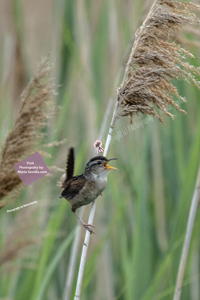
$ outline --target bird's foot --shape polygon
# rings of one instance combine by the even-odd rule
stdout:
[[[81,218],[80,218],[76,212],[76,211],[77,210],[73,211],[83,226],[85,228],[91,233],[89,234],[95,233],[92,229],[91,227],[95,227],[95,225],[91,224],[87,224],[83,222]]]
[[[90,232],[90,234],[94,233],[95,235],[95,233],[92,229],[91,227],[95,227],[95,225],[91,224],[85,224],[84,222],[83,226]]]

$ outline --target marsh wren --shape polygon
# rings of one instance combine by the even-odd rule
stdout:
[[[61,186],[62,190],[60,198],[65,198],[70,203],[72,212],[75,214],[81,223],[90,233],[94,233],[91,227],[96,227],[91,224],[87,224],[83,222],[76,212],[79,207],[86,205],[94,201],[102,192],[105,189],[107,181],[107,177],[110,170],[113,169],[117,170],[115,167],[108,166],[108,162],[112,160],[116,160],[116,158],[110,159],[105,158],[107,157],[101,156],[96,156],[91,159],[86,165],[85,170],[83,174],[77,176],[73,176],[74,170],[74,148],[70,148],[67,159],[66,172],[66,178]]]

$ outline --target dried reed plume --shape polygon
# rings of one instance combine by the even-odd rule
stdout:
[[[21,181],[14,169],[13,166],[21,160],[25,156],[32,154],[36,148],[38,139],[42,137],[41,129],[45,127],[45,121],[50,113],[50,100],[54,94],[54,90],[50,76],[51,67],[50,67],[49,56],[42,61],[34,78],[30,82],[24,91],[21,96],[21,106],[13,128],[7,135],[1,154],[0,173],[0,199],[8,195],[15,198],[20,189]],[[3,207],[7,201],[0,201],[0,207]]]
[[[140,112],[144,114],[150,114],[157,118],[163,123],[163,120],[156,110],[156,107],[165,114],[173,118],[173,115],[167,111],[168,104],[174,106],[177,111],[185,113],[173,100],[173,95],[181,100],[186,101],[179,94],[177,90],[170,81],[173,79],[182,79],[188,82],[192,81],[200,90],[200,82],[194,76],[200,76],[200,69],[198,69],[183,60],[188,57],[195,58],[190,52],[183,49],[172,39],[178,31],[182,30],[184,25],[191,24],[189,25],[200,24],[200,20],[191,11],[195,10],[200,12],[200,5],[189,3],[182,3],[169,0],[157,0],[154,4],[147,18],[141,27],[136,33],[135,40],[127,66],[124,80],[118,91],[119,106],[121,109],[117,116],[125,116],[130,115],[132,123],[132,115]]]

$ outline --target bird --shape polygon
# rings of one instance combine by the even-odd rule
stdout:
[[[107,182],[107,177],[110,170],[117,170],[115,167],[108,166],[108,162],[112,160],[116,160],[116,158],[108,159],[104,156],[96,156],[92,158],[88,162],[85,167],[84,173],[80,175],[74,176],[74,159],[75,161],[74,149],[75,148],[71,147],[68,152],[67,158],[65,179],[62,184],[61,189],[61,193],[59,198],[65,198],[69,202],[71,206],[71,210],[76,216],[79,220],[85,229],[87,229],[91,234],[94,233],[92,227],[96,227],[92,224],[88,224],[84,223],[77,213],[76,211],[79,207],[90,204],[92,202],[100,195],[101,195],[106,186]]]

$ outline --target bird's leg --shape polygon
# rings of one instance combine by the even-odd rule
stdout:
[[[83,226],[85,228],[91,233],[89,234],[95,233],[91,228],[91,227],[95,227],[95,225],[91,224],[87,224],[83,222],[76,212],[76,210],[73,210],[72,208],[72,210],[79,220]]]

